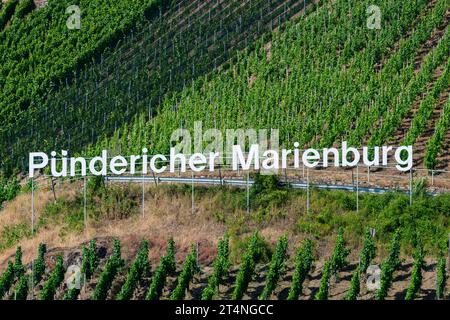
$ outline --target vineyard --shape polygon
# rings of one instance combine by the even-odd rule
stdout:
[[[408,205],[408,196],[403,194],[361,195],[358,214],[353,197],[346,192],[316,191],[311,193],[311,206],[306,214],[305,191],[288,192],[270,176],[257,179],[258,184],[250,190],[251,211],[245,209],[245,189],[197,187],[195,214],[190,209],[191,197],[189,187],[159,186],[146,189],[146,212],[141,216],[140,187],[89,184],[89,221],[86,227],[83,221],[83,198],[76,194],[77,184],[67,185],[58,193],[56,203],[52,197],[52,191],[41,186],[35,191],[40,199],[48,199],[46,205],[39,204],[35,230],[30,234],[30,217],[27,212],[11,219],[16,212],[9,209],[12,204],[23,202],[22,195],[5,206],[3,225],[0,235],[0,294],[5,299],[91,299],[95,300],[222,299],[281,299],[286,300],[309,299],[379,299],[446,299],[448,295],[448,228],[450,224],[448,213],[449,195],[430,196],[418,189],[412,206]],[[374,275],[374,264],[379,270],[379,289],[369,290],[368,279]],[[74,282],[83,284],[77,287],[70,286]],[[72,277],[74,270],[78,272],[78,277]]]
[[[450,164],[450,0],[107,0],[1,0],[0,11],[0,300],[362,300],[449,300]],[[341,146],[343,141],[356,148],[368,146],[371,165],[335,168],[322,162],[316,168],[288,168],[268,176],[255,169],[245,171],[213,163],[215,171],[164,172],[131,170],[123,175],[58,177],[47,166],[28,179],[29,153],[40,151],[51,155],[57,169],[61,169],[60,156],[92,158],[107,150],[107,156],[169,154],[174,131],[184,129],[193,134],[199,123],[203,132],[216,128],[212,137],[193,135],[194,149],[209,149],[219,135],[228,138],[228,129],[279,130],[280,148],[319,149]],[[413,167],[406,172],[396,171],[391,158],[383,166],[375,160],[375,146],[414,146]],[[139,162],[133,168],[144,168]]]
[[[174,3],[151,1],[136,8],[137,15],[121,20],[124,24],[114,24],[109,9],[107,22],[118,28],[105,27],[99,32],[103,4],[93,5],[93,12],[84,13],[88,17],[95,16],[95,27],[91,33],[103,40],[98,42],[89,34],[66,41],[80,48],[70,64],[56,58],[70,51],[71,46],[57,46],[57,52],[38,50],[20,35],[29,26],[25,23],[6,29],[3,43],[15,44],[3,50],[7,62],[3,65],[2,102],[8,105],[2,109],[3,125],[0,140],[3,144],[2,167],[6,174],[12,170],[27,170],[26,154],[28,149],[53,150],[68,149],[83,155],[94,155],[103,147],[114,153],[137,151],[149,142],[151,153],[167,153],[170,133],[180,127],[191,129],[195,121],[201,120],[204,127],[223,129],[236,127],[279,128],[282,145],[290,145],[296,140],[304,147],[326,147],[345,139],[357,146],[366,143],[372,146],[395,140],[399,143],[415,143],[423,140],[416,165],[432,169],[446,168],[446,123],[449,80],[448,75],[448,22],[450,17],[447,0],[381,1],[377,4],[383,13],[383,27],[379,30],[367,30],[365,11],[370,2],[352,3],[348,1],[327,2],[252,0],[243,2],[237,1],[182,1]],[[65,5],[51,3],[28,18],[40,27],[39,19]],[[55,28],[55,42],[66,32]],[[34,58],[16,63],[24,55]],[[113,3],[121,13],[120,2]],[[8,83],[27,83],[12,87]],[[33,28],[33,32],[40,33],[40,28]],[[406,129],[404,119],[410,120]],[[28,81],[27,74],[35,80]],[[55,21],[55,27],[63,24]]]

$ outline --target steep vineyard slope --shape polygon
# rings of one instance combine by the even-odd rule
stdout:
[[[200,78],[178,94],[167,95],[158,109],[157,115],[148,121],[143,115],[129,125],[120,129],[113,138],[104,140],[92,148],[92,154],[98,153],[100,148],[108,147],[112,150],[119,148],[124,152],[130,152],[148,144],[151,136],[151,152],[164,152],[168,150],[171,132],[181,126],[191,129],[195,121],[203,121],[203,126],[219,129],[241,127],[266,128],[280,128],[282,144],[289,145],[297,140],[303,146],[325,147],[345,139],[358,146],[365,140],[371,145],[381,145],[391,138],[416,101],[423,96],[433,79],[436,69],[445,69],[449,55],[448,2],[443,0],[437,1],[418,1],[409,2],[385,1],[379,4],[383,12],[383,28],[379,30],[367,30],[365,11],[369,1],[356,4],[345,1],[325,2],[304,19],[290,25],[282,32],[275,34],[270,46],[270,55],[267,54],[267,44],[263,39],[258,42],[255,50],[241,52],[229,68]],[[436,30],[444,30],[435,46],[424,52],[423,45],[436,34]]]
[[[122,37],[130,32],[138,21],[151,14],[152,10],[159,11],[159,0],[134,1],[118,1],[104,0],[86,1],[82,0],[77,2],[82,13],[80,29],[69,29],[66,24],[70,16],[65,10],[74,3],[68,0],[56,1],[50,1],[44,7],[34,10],[26,15],[30,8],[23,5],[31,2],[22,0],[6,20],[12,23],[0,33],[0,99],[0,142],[2,171],[7,170],[7,158],[15,154],[14,140],[22,134],[34,135],[36,131],[24,131],[20,124],[24,117],[32,122],[37,120],[29,112],[40,105],[45,94],[53,89],[62,78],[72,77],[74,72],[84,64],[91,61],[106,48],[114,44]],[[3,17],[9,4],[19,1],[11,0],[3,6],[1,18]]]
[[[23,170],[26,165],[25,159],[28,148],[53,149],[65,148],[77,152],[105,135],[110,136],[117,129],[137,116],[143,114],[149,119],[156,113],[155,109],[162,101],[165,93],[171,93],[191,86],[196,78],[209,73],[234,56],[238,50],[253,47],[255,39],[278,27],[295,15],[300,13],[308,1],[281,0],[213,1],[191,1],[183,0],[175,3],[166,10],[161,10],[151,22],[138,23],[134,31],[121,38],[117,46],[99,55],[97,61],[87,65],[68,79],[62,79],[58,85],[58,89],[53,89],[42,102],[29,109],[27,113],[16,122],[14,128],[9,131],[8,146],[14,156],[5,156],[3,162],[11,161],[13,167],[19,165]]]

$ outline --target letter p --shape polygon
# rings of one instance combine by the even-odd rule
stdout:
[[[29,156],[29,177],[32,178],[34,177],[34,171],[38,169],[41,169],[46,167],[49,161],[47,154],[46,154],[42,152],[38,152],[34,153],[30,153]],[[41,161],[41,162],[37,164],[35,164],[35,159],[40,157]]]

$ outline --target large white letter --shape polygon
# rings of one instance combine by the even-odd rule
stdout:
[[[196,153],[192,155],[189,160],[189,165],[192,171],[196,172],[200,172],[204,170],[206,166],[207,160],[205,156],[203,154],[199,153]],[[196,166],[201,165],[198,167]]]
[[[348,166],[352,167],[355,166],[359,163],[360,159],[360,154],[358,150],[356,148],[352,147],[348,148],[347,146],[347,142],[345,140],[342,144],[342,166]],[[353,161],[348,162],[347,158],[348,154],[349,153],[353,153],[354,158]]]
[[[76,166],[77,162],[80,163],[81,167],[81,174],[82,176],[86,176],[86,161],[84,158],[80,157],[76,158],[71,158],[70,161],[70,176],[74,177],[75,175],[76,177]]]
[[[175,172],[175,169],[177,161],[178,159],[180,162],[180,172],[184,173],[185,171],[186,173],[186,157],[184,154],[180,154],[176,152],[176,148],[171,148],[170,151],[170,172],[173,173]]]
[[[102,176],[100,175],[106,176],[107,174],[107,151],[105,150],[102,151],[102,156],[100,157],[95,157],[90,161],[89,168],[91,173],[95,176]],[[96,168],[96,162],[100,162],[101,166],[101,169],[98,171]]]
[[[305,166],[309,168],[313,168],[317,166],[319,162],[318,160],[320,159],[320,155],[318,151],[314,149],[306,149],[302,156],[302,160]]]
[[[380,162],[380,152],[379,147],[374,147],[373,149],[374,151],[373,158],[372,162],[369,158],[369,148],[367,147],[363,147],[363,162],[367,167],[374,166],[379,166]]]
[[[329,158],[329,154],[332,153],[333,155],[334,161],[334,165],[335,167],[339,167],[339,151],[335,148],[324,148],[323,151],[323,167],[328,167]]]
[[[162,166],[159,170],[156,166],[156,162],[157,160],[161,160],[162,162],[166,162],[167,160],[167,158],[163,155],[156,155],[152,157],[150,161],[150,168],[153,172],[158,173],[162,173],[166,170],[167,166]]]
[[[255,144],[251,145],[250,150],[248,156],[247,162],[245,162],[245,159],[240,145],[234,145],[232,148],[232,164],[233,170],[237,170],[238,168],[238,164],[239,162],[242,166],[243,170],[249,170],[250,168],[251,163],[254,162],[254,169],[258,170],[259,168],[259,145]]]
[[[265,170],[278,170],[279,168],[279,153],[274,150],[268,150],[263,153],[263,157],[265,158],[262,162],[262,168]]]
[[[399,171],[405,172],[410,170],[412,168],[413,164],[413,147],[411,146],[403,146],[398,148],[397,148],[395,152],[395,159],[398,164],[396,167]],[[401,153],[406,150],[408,157],[406,160],[402,160]],[[406,165],[406,167],[402,166]]]
[[[34,153],[30,153],[29,156],[29,177],[32,178],[34,177],[34,171],[37,169],[41,169],[45,168],[48,164],[49,159],[48,158],[47,154],[46,154],[42,152],[38,152]],[[42,159],[42,162],[38,164],[35,164],[35,158],[36,158],[39,157]]]
[[[126,172],[126,168],[128,165],[127,160],[122,156],[117,156],[113,158],[112,157],[110,164],[110,169],[113,174],[120,175]],[[123,168],[119,170],[116,169],[119,168]]]

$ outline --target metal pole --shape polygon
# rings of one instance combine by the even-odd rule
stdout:
[[[144,177],[144,173],[142,176],[142,215],[143,219],[145,215],[145,190]]]
[[[247,173],[247,187],[246,185],[247,189],[247,214],[249,214],[250,209],[249,205],[250,207],[249,198],[249,173]]]
[[[32,195],[31,208],[31,228],[32,234],[34,237],[34,222],[35,218],[34,209],[34,178],[31,178],[31,191]],[[31,286],[31,300],[35,299],[34,298],[34,261],[32,261],[32,267]]]
[[[309,213],[310,209],[310,197],[309,180],[309,168],[307,168],[307,213]]]
[[[197,266],[199,266],[199,242],[197,242],[196,245],[196,258]]]
[[[448,235],[449,240],[448,241],[448,255],[447,259],[448,258],[447,268],[450,272],[450,232]]]
[[[356,171],[356,205],[357,213],[359,213],[359,167],[357,164]]]
[[[192,170],[192,193],[191,198],[192,202],[191,206],[192,204],[192,214],[195,214],[194,201],[194,174]]]
[[[31,178],[32,199],[31,204],[31,227],[32,235],[34,235],[35,214],[34,211],[34,178]]]
[[[434,186],[434,170],[432,170],[432,186]]]
[[[409,180],[410,196],[410,206],[412,206],[412,196],[413,192],[412,187],[412,169],[410,169]]]

